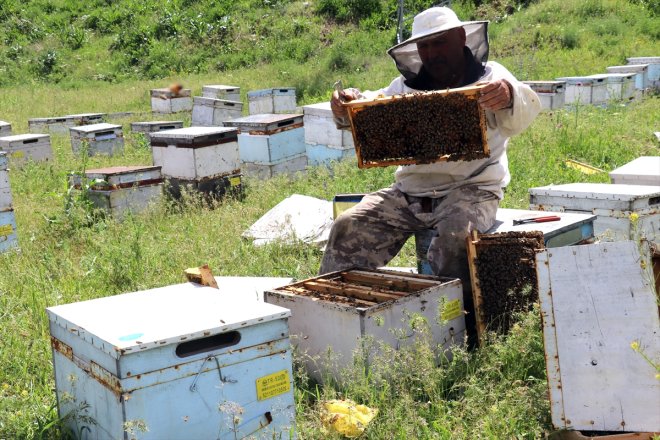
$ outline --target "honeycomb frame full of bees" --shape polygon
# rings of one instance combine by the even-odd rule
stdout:
[[[535,260],[536,253],[545,249],[544,237],[541,231],[518,231],[487,234],[480,234],[475,231],[467,238],[467,250],[479,342],[482,343],[487,329],[502,334],[507,333],[514,321],[514,314],[528,311],[538,299],[538,279]]]
[[[359,168],[381,167],[393,165],[425,164],[443,161],[475,160],[489,157],[490,153],[487,138],[487,124],[484,109],[477,103],[483,86],[471,86],[461,88],[397,95],[372,99],[361,99],[345,103],[351,126]]]

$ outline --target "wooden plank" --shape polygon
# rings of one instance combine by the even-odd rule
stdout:
[[[439,285],[441,283],[424,280],[413,280],[406,278],[387,275],[373,274],[368,272],[356,271],[348,271],[341,274],[343,280],[361,283],[365,283],[367,285],[371,285],[388,288],[396,288],[409,293],[425,289]]]
[[[621,431],[660,432],[660,382],[655,377],[657,370],[630,346],[634,341],[648,358],[657,361],[660,357],[660,325],[655,292],[650,283],[650,274],[641,267],[641,257],[636,243],[628,241],[589,245],[555,248],[547,251],[549,284],[552,298],[552,314],[546,317],[552,321],[556,333],[545,341],[551,350],[556,348],[560,377],[559,385],[549,374],[549,388],[561,386],[564,417],[559,427],[589,431]],[[560,409],[553,403],[553,423],[557,418],[554,413]]]
[[[305,282],[304,286],[309,289],[331,294],[356,298],[369,301],[382,302],[399,299],[401,295],[391,294],[379,292],[360,286],[349,286],[344,283],[339,283],[322,280]]]
[[[477,254],[475,244],[479,242],[478,232],[474,229],[470,236],[466,237],[468,261],[472,288],[472,293],[476,323],[478,340],[480,347],[486,331],[486,327],[483,310],[483,298],[481,294],[481,289],[477,273],[476,262]]]
[[[337,303],[339,302],[343,304],[348,303],[368,308],[374,306],[378,304],[378,302],[354,298],[350,298],[354,301],[348,301],[349,297],[341,295],[347,299],[344,303],[337,300],[337,295],[327,293],[316,290],[312,290],[301,287],[289,286],[285,286],[283,289],[297,294],[301,296],[312,297],[318,298],[322,300]]]

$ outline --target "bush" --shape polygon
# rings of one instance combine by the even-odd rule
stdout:
[[[320,0],[316,10],[318,14],[327,16],[333,18],[340,23],[349,23],[347,22],[357,23],[361,20],[369,17],[373,14],[379,14],[381,11],[381,5],[379,0]]]

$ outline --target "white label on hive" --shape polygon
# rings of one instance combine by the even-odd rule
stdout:
[[[0,225],[0,236],[8,236],[12,234],[13,232],[13,228],[11,224],[8,224],[4,225]]]
[[[290,391],[291,386],[288,372],[287,370],[283,370],[257,379],[256,382],[257,394],[258,400],[264,400]]]

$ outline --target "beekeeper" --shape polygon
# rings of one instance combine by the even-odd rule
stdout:
[[[487,132],[490,157],[484,159],[401,166],[395,171],[395,184],[365,196],[361,202],[338,217],[334,223],[320,268],[320,274],[356,266],[374,268],[385,265],[395,256],[413,233],[427,229],[436,230],[428,251],[428,260],[435,275],[460,278],[463,285],[466,310],[470,312],[472,300],[465,239],[473,229],[484,233],[493,226],[499,202],[503,197],[503,190],[510,181],[506,152],[509,138],[527,128],[541,110],[540,99],[528,86],[518,81],[505,67],[488,59],[489,50],[486,21],[462,22],[452,10],[446,7],[432,7],[414,17],[411,38],[387,50],[401,74],[382,90],[362,93],[356,88],[333,93],[331,105],[337,126],[347,124],[347,114],[340,102],[361,98],[453,88],[484,83],[479,103],[485,110],[488,125]],[[469,313],[467,319],[469,326],[473,325],[475,313]]]

